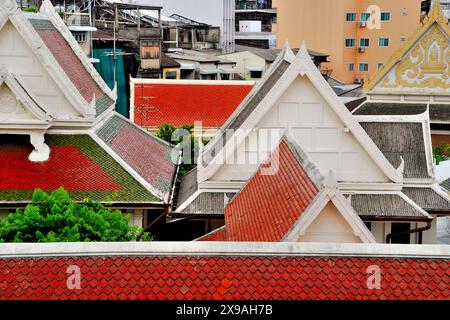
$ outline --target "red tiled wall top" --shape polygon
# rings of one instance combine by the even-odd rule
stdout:
[[[235,257],[202,256],[189,257],[115,256],[113,257],[63,257],[0,259],[0,299],[89,299],[93,300],[120,299],[187,299],[191,300],[210,299],[270,299],[274,300],[299,299],[363,299],[367,300],[384,299],[437,299],[444,300],[450,298],[450,260],[375,258],[292,257],[239,256]],[[378,266],[381,271],[380,289],[367,287],[367,268],[374,265]],[[71,274],[66,272],[69,266],[77,266],[80,271],[80,289],[69,289],[66,284]]]
[[[238,196],[226,207],[226,229],[228,241],[259,241],[279,242],[297,220],[318,193],[318,189],[300,165],[299,161],[290,148],[286,141],[282,140],[278,148],[267,162],[269,166],[272,160],[277,161],[274,157],[279,155],[279,168],[275,175],[263,175],[261,170],[252,178]]]
[[[143,84],[135,84],[134,92],[135,96],[135,102],[134,118],[136,124],[147,127],[155,127],[164,124],[170,124],[175,126],[188,125],[193,125],[195,121],[202,121],[204,127],[221,127],[235,110],[251,90],[252,85],[215,85]]]

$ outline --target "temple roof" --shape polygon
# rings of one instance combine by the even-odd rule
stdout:
[[[158,203],[163,201],[148,190],[118,163],[114,157],[106,151],[90,136],[86,134],[80,135],[58,135],[50,134],[45,137],[51,151],[49,160],[42,163],[35,163],[28,160],[28,155],[32,148],[25,136],[11,136],[0,141],[0,160],[2,164],[0,168],[0,177],[7,177],[0,180],[0,203],[25,203],[31,200],[34,189],[41,189],[49,191],[64,187],[75,200],[81,201],[86,198],[103,202],[136,203]]]

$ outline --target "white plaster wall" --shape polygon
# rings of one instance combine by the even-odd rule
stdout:
[[[245,181],[250,178],[269,152],[273,151],[278,144],[279,139],[289,126],[292,130],[297,140],[305,151],[309,153],[323,175],[327,175],[330,170],[334,170],[339,181],[352,182],[386,182],[390,181],[362,147],[351,132],[345,132],[345,126],[325,100],[306,77],[299,76],[282,96],[266,114],[256,127],[262,132],[271,132],[270,147],[259,152],[263,154],[256,163],[237,164],[228,164],[221,167],[211,180],[225,181],[230,180]],[[254,148],[259,144],[253,140],[258,135],[254,134],[240,145],[235,153],[227,159],[227,163],[237,163],[233,160],[247,154],[256,153]]]
[[[344,243],[362,243],[361,239],[355,236],[353,230],[331,201],[329,202],[319,215],[309,227],[306,231],[305,235],[299,237],[297,242],[321,242]]]
[[[243,51],[245,52],[240,52],[229,54],[222,55],[221,58],[231,61],[236,62],[235,70],[243,77],[248,80],[252,80],[250,77],[250,73],[247,68],[252,67],[257,67],[262,69],[264,75],[266,71],[266,64],[265,59],[262,58],[253,53],[248,51]]]
[[[0,30],[0,65],[4,65],[11,71],[19,75],[37,98],[39,104],[56,119],[72,119],[82,116],[74,109],[48,73],[43,67],[36,56],[11,23],[7,22],[4,27]],[[55,60],[53,63],[57,63]]]

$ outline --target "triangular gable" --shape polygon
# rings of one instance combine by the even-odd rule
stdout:
[[[45,129],[49,127],[51,120],[51,118],[38,103],[36,98],[27,88],[19,76],[9,72],[5,69],[0,69],[0,129],[9,129],[16,128],[23,129],[25,124],[31,126],[28,128],[39,129],[37,128]]]
[[[341,158],[336,161],[330,157],[324,160],[319,159],[322,151],[327,151],[328,146],[319,151],[320,146],[316,149],[315,159],[324,174],[331,169],[337,169],[338,181],[347,181],[358,182],[358,176],[362,176],[365,181],[371,181],[386,182],[391,181],[398,182],[402,181],[402,172],[391,165],[329,86],[311,59],[304,44],[295,57],[291,50],[285,47],[280,55],[264,78],[252,91],[212,141],[204,149],[199,159],[199,183],[205,182],[226,166],[223,159],[230,160],[255,128],[279,128],[282,134],[288,125],[302,134],[301,130],[308,127],[320,127],[319,133],[345,140],[329,146],[335,149],[339,143],[351,144],[350,150],[341,152],[338,149],[332,157]],[[284,108],[291,112],[297,112],[297,120],[290,121],[296,117],[290,117],[289,113],[283,115],[286,123],[269,124],[266,120],[268,114],[275,114],[274,108]],[[356,157],[366,175],[342,173],[346,170],[351,171],[354,169],[344,165],[338,168],[328,167],[338,163],[350,163]],[[302,81],[303,97],[295,87],[296,81]],[[300,117],[296,108],[304,108],[310,118],[304,116]],[[229,176],[231,181],[238,179],[231,174],[226,173],[221,176]],[[326,130],[330,123],[337,124],[332,130]],[[297,97],[292,98],[288,95],[293,92],[297,92]],[[311,152],[309,143],[305,143],[307,152]],[[318,119],[313,117],[321,116],[322,110],[324,119]],[[236,131],[229,137],[229,129]],[[311,135],[311,131],[302,133]],[[308,121],[316,123],[309,125]],[[331,143],[321,136],[327,143]],[[302,101],[295,101],[296,98]]]
[[[450,53],[449,49],[450,29],[448,22],[440,5],[439,1],[434,1],[431,10],[421,26],[417,30],[392,56],[382,69],[377,73],[365,84],[364,88],[369,94],[384,93],[392,94],[397,93],[404,95],[409,94],[413,95],[419,93],[439,93],[443,95],[449,95],[448,89],[450,86]]]
[[[232,241],[269,242],[285,241],[374,243],[375,239],[341,193],[337,188],[337,183],[331,171],[326,181],[310,158],[302,149],[289,131],[281,140],[277,148],[261,166],[241,191],[226,208],[225,220],[226,226],[198,240],[205,241]],[[322,228],[320,232],[316,232],[314,240],[302,237],[310,230],[318,227]]]
[[[78,51],[74,49],[73,40],[70,31],[64,32],[63,22],[48,1],[44,1],[41,13],[25,13],[21,11],[13,0],[5,0],[0,4],[2,13],[0,17],[0,34],[10,22],[14,31],[13,37],[20,37],[24,44],[20,43],[20,49],[26,50],[21,46],[27,46],[32,53],[28,54],[29,63],[39,64],[40,76],[48,83],[46,89],[34,79],[37,75],[35,70],[24,70],[25,66],[16,66],[24,75],[24,81],[29,83],[32,90],[39,92],[38,96],[43,96],[43,107],[50,109],[58,105],[69,105],[74,111],[67,110],[67,115],[59,115],[57,110],[46,110],[56,114],[55,119],[67,117],[72,119],[81,118],[93,120],[96,113],[96,105],[103,95],[107,96],[113,106],[113,94],[104,84],[96,72],[94,73],[85,61],[88,58],[80,54],[81,48],[77,47]],[[94,81],[102,88],[91,92],[80,90],[75,84],[71,77],[76,76],[73,72],[68,74],[62,67],[48,46],[50,44],[44,42],[36,27],[32,23],[42,23],[51,27],[56,35],[61,38],[70,53],[74,54],[90,75],[94,77]],[[8,47],[3,45],[3,50],[12,50],[14,46]],[[58,46],[57,50],[65,50],[62,45],[53,43]],[[18,54],[12,51],[8,53],[13,57]],[[12,63],[8,59],[4,58],[4,63]],[[35,69],[33,65],[28,69]],[[44,94],[45,91],[52,94]],[[9,41],[8,38],[2,41]],[[26,79],[25,74],[30,80]]]

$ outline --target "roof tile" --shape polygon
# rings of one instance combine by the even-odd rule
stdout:
[[[253,87],[250,85],[227,85],[205,84],[142,84],[136,83],[134,88],[135,98],[134,118],[136,124],[146,127],[156,127],[165,124],[170,124],[175,126],[192,125],[197,121],[202,121],[203,127],[221,127],[235,110]]]
[[[256,174],[226,208],[226,235],[228,241],[271,241],[276,242],[281,240],[291,228],[303,212],[312,202],[319,192],[319,187],[311,176],[311,172],[304,169],[298,155],[291,144],[284,138],[269,159],[261,167]],[[277,171],[273,174],[265,174],[263,170],[274,164],[278,165]]]

